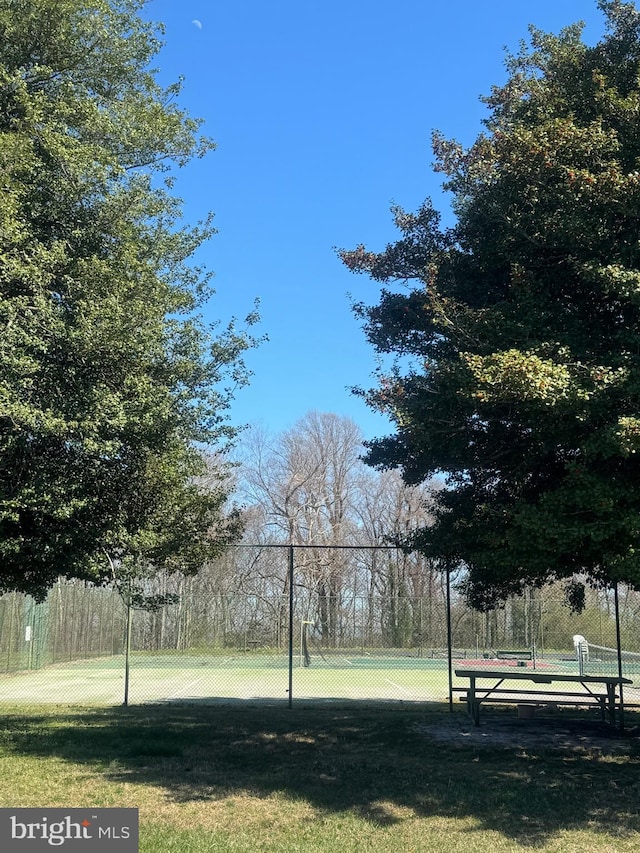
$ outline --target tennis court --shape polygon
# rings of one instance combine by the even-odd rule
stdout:
[[[289,700],[289,664],[287,655],[175,655],[135,653],[131,656],[128,699],[132,703],[184,701],[215,702],[229,700]],[[306,667],[295,659],[293,673],[293,698],[298,699],[375,699],[400,702],[445,700],[448,693],[447,661],[404,657],[339,655]],[[120,704],[123,700],[125,685],[125,663],[122,655],[53,665],[34,671],[0,676],[0,703]]]
[[[157,610],[127,610],[116,590],[59,582],[44,602],[38,603],[16,593],[0,596],[0,684],[0,703],[119,705],[151,702],[300,701],[364,700],[402,703],[442,701],[449,697],[448,653],[451,648],[453,667],[550,666],[555,672],[578,672],[574,637],[584,632],[589,652],[582,661],[587,675],[616,674],[619,655],[611,643],[617,622],[607,615],[610,598],[597,599],[588,615],[569,621],[555,595],[511,602],[501,610],[479,616],[454,596],[449,608],[442,590],[398,602],[374,590],[363,575],[368,551],[342,552],[354,560],[351,577],[342,566],[340,594],[329,601],[320,600],[317,589],[306,583],[304,551],[288,584],[293,596],[282,596],[283,574],[273,595],[231,592],[222,596],[198,580],[176,592],[176,602]],[[640,688],[640,653],[622,652],[622,674],[634,679],[634,688]],[[267,575],[283,568],[272,550],[252,555],[259,562],[251,569]],[[635,649],[636,643],[627,627],[628,644]],[[294,656],[290,684],[289,648]],[[129,679],[124,659],[130,649]],[[505,654],[522,659],[501,661]]]
[[[244,654],[172,653],[133,652],[129,667],[128,702],[134,704],[153,702],[203,702],[214,703],[234,700],[253,701],[267,700],[287,702],[289,698],[289,660],[287,654],[256,651]],[[292,678],[292,699],[309,701],[352,700],[376,700],[388,702],[414,702],[445,701],[448,696],[448,664],[445,657],[427,658],[409,654],[355,653],[343,651],[323,656],[315,655],[307,667],[301,654],[294,655]],[[125,659],[122,655],[55,664],[35,670],[0,676],[0,703],[113,705],[122,703],[125,695]],[[538,668],[551,667],[555,670],[577,671],[576,661],[543,660],[535,663]],[[457,658],[454,665],[495,667],[496,661],[485,659]],[[505,675],[518,663],[504,662]]]

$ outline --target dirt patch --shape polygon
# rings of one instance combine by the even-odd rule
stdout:
[[[469,746],[481,746],[528,750],[541,748],[568,751],[586,751],[604,754],[624,754],[636,749],[640,742],[638,729],[627,730],[622,736],[618,730],[601,721],[561,719],[554,717],[535,716],[531,719],[518,719],[515,707],[512,712],[486,713],[481,721],[480,727],[475,727],[470,719],[459,714],[443,714],[438,721],[415,724],[415,730],[422,735],[462,747]]]

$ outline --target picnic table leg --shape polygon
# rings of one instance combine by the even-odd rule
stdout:
[[[601,713],[601,718],[604,723],[606,720],[606,716],[608,708],[608,702],[610,701],[609,697],[601,696],[599,702]]]
[[[610,718],[612,727],[616,725],[616,700],[618,697],[616,691],[616,685],[612,683],[607,685],[607,692],[609,697],[610,709]],[[622,734],[624,731],[624,718],[623,695],[623,691],[622,684],[618,684],[618,688],[620,692],[619,697],[619,703],[618,707],[619,711],[619,729]]]
[[[475,676],[470,676],[470,686],[468,694],[468,709],[475,726],[479,728],[480,708],[480,702],[476,699],[475,688]]]
[[[613,726],[615,726],[615,702],[616,696],[614,684],[608,683],[606,684],[607,700],[607,706],[609,719],[609,723]]]

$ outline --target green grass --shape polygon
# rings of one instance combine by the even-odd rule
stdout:
[[[238,703],[232,706],[146,706],[126,708],[4,707],[0,717],[0,806],[139,807],[142,853],[196,853],[254,851],[345,851],[502,853],[506,851],[554,851],[565,853],[630,853],[640,848],[640,750],[631,737],[611,754],[581,745],[577,733],[573,749],[556,750],[541,746],[486,747],[460,735],[454,743],[424,732],[425,725],[447,725],[451,718],[443,706],[389,708],[353,703],[339,707],[293,709]],[[487,733],[500,714],[514,715],[513,709],[492,709],[482,724]],[[454,709],[460,729],[468,727],[462,710]],[[557,714],[558,725],[577,714]],[[638,723],[628,714],[628,727]]]

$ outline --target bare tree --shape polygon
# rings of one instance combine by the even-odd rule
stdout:
[[[373,639],[376,634],[386,643],[396,646],[434,644],[443,619],[444,601],[440,575],[434,563],[418,552],[382,551],[363,551],[361,558],[361,584],[367,588],[368,635]],[[413,487],[407,486],[397,470],[389,470],[379,473],[367,471],[359,486],[359,495],[355,508],[358,517],[361,542],[368,544],[390,544],[403,540],[416,529],[429,524],[429,483]]]
[[[299,555],[297,568],[306,601],[303,607],[318,620],[323,642],[334,644],[340,635],[340,604],[342,583],[350,561],[344,552],[327,550],[327,546],[353,544],[357,538],[357,518],[354,511],[358,480],[364,467],[360,457],[364,447],[361,431],[351,419],[327,413],[310,412],[289,430],[271,439],[256,430],[246,444],[242,470],[248,499],[263,508],[267,524],[278,538],[292,544],[308,546]]]
[[[359,427],[349,419],[332,414],[311,412],[287,431],[272,439],[256,430],[246,445],[242,470],[249,502],[261,507],[266,522],[276,537],[289,543],[307,546],[296,555],[301,597],[306,594],[305,617],[317,620],[323,644],[338,644],[347,622],[355,633],[399,645],[421,642],[425,624],[432,621],[433,614],[425,611],[424,597],[440,591],[433,566],[419,553],[363,551],[357,554],[334,546],[353,545],[389,545],[428,522],[426,504],[427,486],[407,487],[397,471],[375,472],[362,463],[363,441]]]

